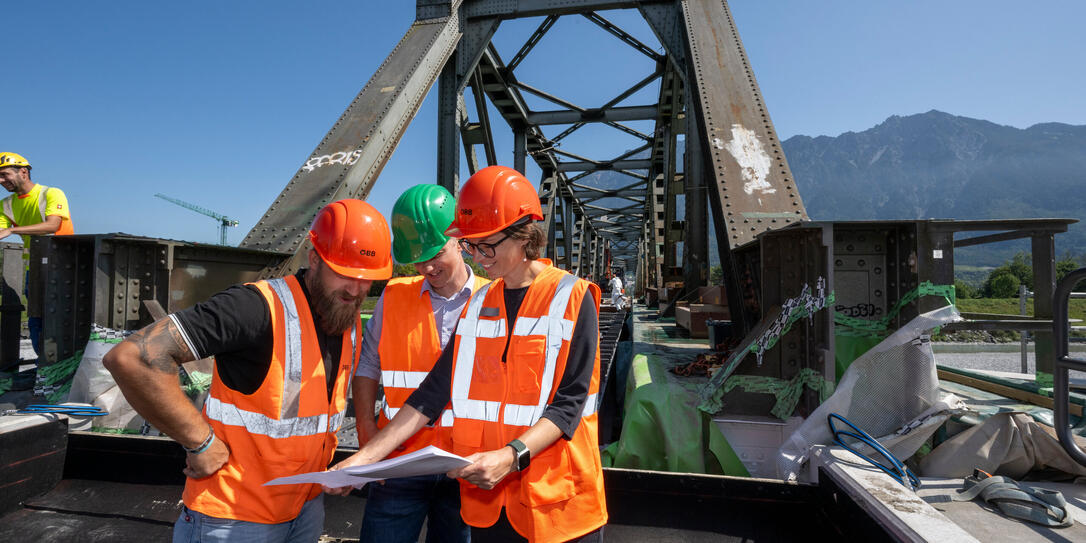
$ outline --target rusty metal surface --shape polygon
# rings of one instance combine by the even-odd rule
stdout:
[[[317,211],[326,203],[348,197],[365,199],[380,172],[460,38],[458,16],[420,21],[414,23],[362,90],[315,149],[239,246],[247,248],[302,255],[308,228]],[[296,257],[286,263],[283,269],[270,271],[270,276],[298,266],[301,259]]]
[[[135,330],[154,321],[143,305],[143,301],[154,300],[169,312],[187,308],[234,284],[255,280],[284,261],[286,255],[248,249],[115,234],[99,235],[45,236],[33,239],[31,274],[41,279],[43,294],[43,352],[40,363],[49,364],[67,359],[85,347],[93,324],[121,330]]]
[[[725,235],[717,238],[722,254],[753,239],[759,233],[807,219],[807,215],[732,18],[725,2],[718,0],[688,0],[682,4],[694,79],[690,83],[697,98],[694,110],[704,124],[701,132],[697,134],[705,148],[707,184],[715,195],[725,223],[717,227]]]

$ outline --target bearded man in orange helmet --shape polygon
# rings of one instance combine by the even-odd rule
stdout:
[[[343,422],[363,331],[358,315],[372,281],[389,279],[392,269],[390,232],[386,220],[369,203],[348,199],[331,203],[319,211],[310,230],[309,268],[290,276],[231,287],[190,308],[175,313],[139,331],[110,351],[103,361],[135,411],[186,449],[184,507],[174,527],[174,541],[259,541],[263,543],[318,540],[323,530],[324,508],[320,485],[261,486],[276,477],[325,470],[337,446],[336,432]],[[180,363],[215,356],[213,381],[201,414],[178,387],[177,373]]]

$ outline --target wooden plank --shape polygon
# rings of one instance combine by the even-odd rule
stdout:
[[[1050,397],[1004,385],[951,372],[943,369],[938,369],[938,379],[954,382],[989,392],[1049,409],[1054,409],[1055,405],[1054,400]],[[1069,413],[1079,417],[1083,416],[1084,409],[1082,405],[1069,402]]]

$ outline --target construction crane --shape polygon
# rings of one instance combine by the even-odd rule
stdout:
[[[219,221],[220,245],[227,245],[227,227],[237,227],[239,223],[223,215],[204,208],[157,192],[155,196],[180,206],[213,218]]]

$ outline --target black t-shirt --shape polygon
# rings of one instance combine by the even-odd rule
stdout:
[[[226,387],[244,394],[252,394],[262,385],[270,367],[274,337],[267,303],[262,295],[255,287],[248,285],[235,285],[214,295],[206,301],[172,314],[197,359],[214,356],[218,373]],[[342,335],[328,336],[314,322],[318,343],[323,356],[329,398],[331,398],[342,345]],[[304,282],[304,268],[295,275],[307,300],[311,297]]]
[[[579,424],[590,385],[598,339],[598,317],[594,300],[590,294],[584,296],[579,314],[572,333],[566,367],[555,393],[553,401],[545,407],[542,417],[552,421],[562,432],[565,439],[571,439]],[[449,341],[439,359],[416,391],[405,402],[435,422],[449,402],[451,397],[451,381],[455,341]],[[507,330],[511,331],[528,288],[505,289],[503,295],[507,316]],[[508,350],[509,335],[507,336],[506,354]]]

